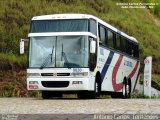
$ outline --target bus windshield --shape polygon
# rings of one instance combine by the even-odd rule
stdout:
[[[89,53],[88,49],[89,49],[88,37],[86,36],[48,36],[46,37],[31,37],[30,40],[29,60],[29,67],[36,68],[48,68],[53,67],[68,68],[87,67],[88,67],[88,63]]]

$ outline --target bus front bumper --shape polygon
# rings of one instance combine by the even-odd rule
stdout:
[[[89,78],[27,78],[27,89],[30,90],[37,90],[46,91],[44,90],[49,91],[76,91],[87,90],[91,90],[89,84]]]

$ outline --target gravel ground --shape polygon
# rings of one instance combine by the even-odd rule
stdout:
[[[160,99],[100,99],[90,100],[70,99],[56,99],[44,100],[40,98],[0,98],[0,114],[107,114],[111,113],[120,114],[139,114],[143,113],[160,114]]]

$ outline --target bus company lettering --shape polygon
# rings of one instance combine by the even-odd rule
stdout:
[[[124,65],[130,67],[132,67],[132,62],[125,60],[124,61]]]
[[[100,54],[103,55],[104,55],[104,51],[101,47],[100,49]]]

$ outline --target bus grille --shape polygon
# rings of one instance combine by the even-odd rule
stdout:
[[[55,87],[55,88],[68,87],[69,85],[69,81],[43,81],[41,82],[44,87],[52,88]]]
[[[70,76],[70,73],[41,73],[41,76]]]

